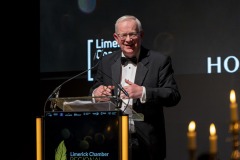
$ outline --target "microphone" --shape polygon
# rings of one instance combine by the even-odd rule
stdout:
[[[117,84],[120,90],[128,97],[129,97],[129,95],[125,89],[123,88],[121,84]],[[116,82],[115,81],[115,83],[116,83]]]
[[[100,55],[99,58],[98,62],[92,67],[91,68],[84,71],[68,79],[55,88],[51,94],[50,94],[45,103],[44,108],[44,113],[45,111],[46,105],[49,99],[55,95],[55,98],[58,98],[59,96],[60,90],[63,85],[68,82],[74,79],[79,76],[83,75],[84,74],[90,70],[92,70],[97,67],[99,63],[103,56],[104,52],[103,51],[105,50],[102,50]],[[95,61],[97,56],[96,57],[97,52],[94,54],[93,61]],[[51,107],[54,112],[55,107],[56,109],[56,104],[54,104],[53,107]]]

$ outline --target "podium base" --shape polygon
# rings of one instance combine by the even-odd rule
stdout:
[[[134,121],[144,121],[144,115],[141,113],[133,113],[132,118]]]

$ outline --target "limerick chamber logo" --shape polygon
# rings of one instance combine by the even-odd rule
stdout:
[[[110,41],[112,40],[96,39],[88,39],[87,42],[87,61],[88,77],[88,81],[93,81],[92,73],[91,68],[93,67],[92,60],[93,57],[96,57],[96,59],[99,59],[101,53],[104,56],[110,54],[119,47],[119,46],[115,40]]]

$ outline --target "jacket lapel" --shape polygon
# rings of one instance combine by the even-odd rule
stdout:
[[[136,70],[135,82],[133,83],[140,85],[144,84],[143,83],[144,78],[145,78],[148,71],[148,69],[145,65],[144,63],[140,62],[138,64],[137,72]]]
[[[118,96],[117,95],[118,87],[115,85],[120,84],[121,70],[121,61],[120,57],[122,55],[119,53],[117,55],[120,55],[120,56],[117,56],[115,59],[115,63],[111,66],[112,74],[112,83],[115,87],[114,91],[114,95]]]
[[[148,71],[147,64],[149,63],[148,54],[148,50],[147,50],[143,48],[141,48],[141,51],[138,64],[135,78],[135,82],[133,83],[140,85],[142,85],[145,77],[146,77],[146,75]]]
[[[135,78],[135,82],[134,83],[141,86],[142,85],[143,85],[144,80],[147,74],[149,69],[148,68],[147,66],[149,62],[148,55],[148,50],[147,50],[142,47],[141,50],[141,51],[138,64]],[[135,99],[134,98],[133,103],[136,103],[137,99]]]

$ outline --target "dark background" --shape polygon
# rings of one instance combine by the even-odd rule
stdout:
[[[188,159],[187,140],[188,123],[192,120],[196,121],[197,141],[197,157],[209,151],[209,127],[211,123],[215,124],[218,137],[218,156],[220,160],[225,160],[230,158],[232,148],[231,135],[229,131],[230,116],[229,101],[230,90],[235,89],[237,101],[239,104],[240,94],[240,73],[239,64],[236,71],[232,73],[228,72],[224,66],[225,59],[230,56],[235,56],[240,62],[240,4],[239,0],[199,0],[193,1],[181,0],[172,0],[168,1],[158,0],[154,0],[150,2],[141,0],[114,0],[97,1],[91,0],[87,1],[81,0],[40,0],[40,88],[40,104],[36,111],[35,116],[43,116],[44,104],[48,97],[56,87],[69,78],[87,69],[87,39],[96,39],[113,40],[114,24],[117,18],[126,14],[131,14],[137,16],[142,23],[145,34],[143,46],[161,51],[171,56],[175,73],[175,77],[182,95],[182,99],[176,107],[169,108],[165,108],[166,129],[167,139],[167,160],[173,160],[177,159],[184,160]],[[83,96],[88,95],[88,91],[92,84],[87,79],[87,75],[85,74],[70,81],[63,86],[60,93],[60,97]],[[212,67],[212,73],[207,73],[207,57],[212,57],[212,63],[216,63],[217,57],[221,57],[221,73],[217,72],[216,68]],[[231,71],[237,64],[232,61],[228,62]],[[81,3],[80,7],[77,3]]]

